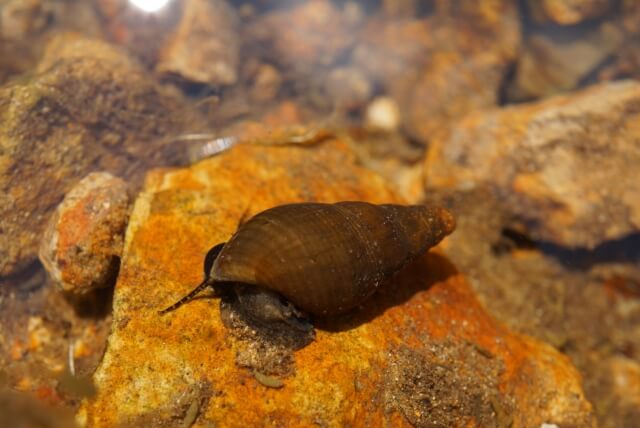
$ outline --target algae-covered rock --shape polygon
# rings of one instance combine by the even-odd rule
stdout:
[[[168,92],[154,82],[145,70],[121,51],[103,42],[65,35],[51,40],[35,76],[0,88],[0,275],[8,274],[24,267],[34,260],[44,226],[49,216],[64,194],[75,182],[92,171],[103,170],[133,181],[138,180],[148,166],[171,162],[171,155],[165,149],[168,145],[167,137],[195,127],[197,123],[180,97]]]
[[[446,136],[435,141],[428,154],[425,166],[426,183],[429,187],[462,190],[488,185],[510,210],[525,222],[533,238],[571,247],[590,247],[640,231],[640,182],[637,178],[637,167],[640,160],[640,85],[632,80],[598,85],[585,91],[536,103],[473,114],[464,119]]]
[[[298,201],[366,200],[377,203],[402,202],[377,175],[357,165],[354,155],[337,139],[306,146],[277,146],[238,145],[226,152],[185,169],[157,170],[148,174],[145,186],[136,202],[127,232],[121,269],[114,297],[114,318],[108,348],[94,378],[98,391],[97,398],[84,402],[77,419],[86,426],[178,426],[186,422],[222,426],[410,426],[538,426],[543,423],[579,426],[593,426],[590,404],[584,399],[578,374],[565,357],[547,345],[527,337],[514,334],[488,316],[476,300],[463,276],[441,255],[430,252],[402,272],[354,313],[316,323],[316,338],[295,348],[286,348],[290,337],[265,336],[238,324],[227,304],[214,297],[197,299],[173,312],[161,316],[157,312],[183,295],[202,279],[202,260],[210,247],[229,238],[242,220],[271,206]]]

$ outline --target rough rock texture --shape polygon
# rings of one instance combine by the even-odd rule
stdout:
[[[85,294],[96,289],[113,285],[117,276],[129,211],[130,200],[127,183],[122,180],[107,173],[97,172],[90,174],[75,185],[67,194],[52,216],[45,232],[39,254],[40,260],[63,291],[80,295]]]
[[[444,191],[440,195],[432,190],[427,193],[432,203],[445,206],[457,215],[457,230],[446,240],[445,254],[465,276],[488,312],[517,332],[530,335],[551,344],[568,356],[581,373],[586,397],[593,404],[599,427],[631,427],[639,412],[637,383],[634,379],[640,346],[640,252],[639,237],[613,243],[594,251],[572,251],[552,245],[537,245],[528,238],[521,222],[510,213],[500,197],[487,188],[479,186],[471,190],[458,192]]]
[[[640,183],[637,179],[637,167],[640,157],[640,83],[626,81],[599,85],[580,93],[554,98],[538,103],[473,114],[461,121],[446,137],[435,141],[427,156],[425,170],[427,185],[433,188],[468,189],[487,183],[510,209],[526,223],[533,238],[571,247],[593,247],[605,241],[617,239],[640,230]]]
[[[583,21],[601,16],[611,9],[615,5],[615,0],[529,0],[528,4],[536,20],[540,22],[551,22],[562,25],[572,25]]]
[[[148,174],[144,191],[137,199],[128,230],[122,267],[114,298],[114,320],[107,351],[94,377],[99,395],[83,405],[77,419],[88,426],[177,426],[186,422],[232,426],[292,425],[301,426],[367,426],[416,424],[430,426],[540,426],[543,422],[567,426],[593,426],[590,405],[584,400],[578,375],[564,356],[541,342],[512,333],[485,314],[464,279],[446,259],[434,252],[414,263],[353,314],[318,323],[315,341],[289,355],[292,367],[275,376],[264,359],[284,357],[269,353],[269,341],[255,343],[255,331],[236,330],[225,305],[220,309],[218,298],[199,299],[161,318],[157,312],[201,280],[203,255],[212,245],[228,239],[242,219],[275,204],[305,200],[329,201],[359,199],[380,202],[398,201],[378,176],[355,165],[355,159],[343,143],[334,140],[307,147],[261,147],[241,144],[216,157],[182,170],[160,170]],[[263,361],[257,369],[255,358]]]
[[[61,35],[52,41],[38,67],[39,74],[30,79],[0,88],[0,276],[24,267],[35,258],[42,231],[49,216],[64,194],[78,180],[93,170],[104,170],[129,179],[138,180],[148,166],[172,162],[175,154],[165,150],[169,144],[167,137],[196,128],[198,123],[180,97],[159,87],[142,68],[120,51],[102,42]]]
[[[182,79],[192,82],[215,85],[230,85],[236,83],[239,52],[239,39],[237,31],[237,19],[234,9],[224,0],[188,0],[184,2],[181,19],[173,33],[163,45],[156,66],[156,70],[163,74],[175,75]]]
[[[423,19],[403,20],[370,20],[354,53],[355,62],[386,88],[403,110],[404,126],[411,135],[425,144],[448,127],[451,121],[473,111],[496,105],[498,101],[500,88],[507,72],[516,57],[520,42],[520,27],[516,3],[509,1],[502,0],[491,2],[436,2],[434,13]]]

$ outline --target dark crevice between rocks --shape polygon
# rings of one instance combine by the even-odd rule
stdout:
[[[15,273],[6,276],[0,277],[0,295],[4,295],[6,293],[15,293],[16,297],[22,299],[26,299],[33,293],[40,289],[46,284],[47,278],[46,272],[40,262],[37,259],[30,262],[27,266]]]
[[[599,264],[610,263],[615,262],[640,264],[640,233],[634,233],[616,240],[605,241],[592,249],[584,248],[569,248],[558,245],[551,242],[542,241],[537,243],[538,247],[543,253],[552,257],[562,264],[566,268],[572,270],[587,270]]]
[[[103,319],[111,313],[112,309],[112,305],[114,290],[114,286],[102,288],[93,291],[86,295],[80,296],[65,295],[65,300],[73,307],[75,315],[80,318],[99,320]]]
[[[503,106],[511,104],[516,104],[526,102],[521,100],[513,100],[509,93],[513,90],[511,88],[514,84],[514,80],[516,76],[517,72],[517,63],[513,62],[507,66],[506,70],[503,76],[502,82],[500,84],[498,88],[497,100],[498,106]]]
[[[536,242],[531,238],[521,229],[516,226],[508,226],[502,229],[499,239],[492,243],[492,252],[498,256],[506,254],[518,249],[533,249],[537,248]]]

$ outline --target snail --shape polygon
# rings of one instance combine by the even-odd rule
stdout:
[[[455,220],[447,210],[441,207],[390,205],[376,205],[364,202],[340,202],[335,204],[313,203],[300,203],[277,206],[259,213],[241,225],[228,242],[216,245],[206,255],[204,264],[205,280],[180,300],[160,312],[164,314],[181,306],[192,299],[207,287],[213,288],[215,295],[220,296],[233,291],[240,302],[252,316],[262,321],[281,321],[306,329],[305,315],[324,317],[342,314],[354,309],[375,292],[378,286],[412,260],[437,244],[455,229]]]

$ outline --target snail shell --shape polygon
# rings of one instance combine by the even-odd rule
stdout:
[[[304,312],[319,316],[329,316],[344,313],[359,305],[373,293],[381,283],[402,268],[405,264],[434,246],[455,229],[455,220],[447,210],[438,207],[390,205],[375,205],[363,202],[340,202],[335,204],[305,203],[282,205],[261,212],[243,224],[226,244],[214,247],[205,261],[205,282],[182,300],[162,312],[174,309],[207,285],[217,289],[237,283],[249,284],[279,294]]]

